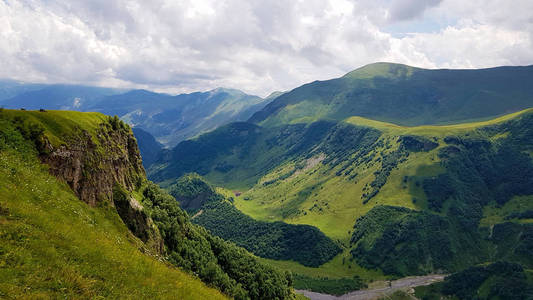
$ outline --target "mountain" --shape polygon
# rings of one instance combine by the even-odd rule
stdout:
[[[14,97],[19,94],[26,92],[41,89],[46,85],[40,84],[25,83],[13,80],[9,80],[3,79],[5,80],[0,80],[0,105],[3,100],[8,99]]]
[[[533,79],[533,66],[521,67],[503,67],[473,70],[431,70],[390,63],[374,63],[353,71],[340,78],[324,81],[316,81],[297,88],[278,97],[263,109],[252,116],[249,121],[262,126],[273,127],[283,124],[308,123],[321,119],[340,120],[353,116],[359,116],[376,120],[409,126],[432,124],[446,124],[493,117],[525,109],[533,106],[533,87],[530,83]]]
[[[123,94],[106,97],[90,106],[85,110],[101,112],[110,115],[117,115],[128,123],[135,127],[139,127],[153,135],[158,141],[167,146],[173,146],[182,141],[230,122],[246,120],[254,113],[266,104],[262,98],[249,95],[237,90],[219,88],[208,92],[199,92],[174,96],[155,93],[143,90],[136,90]]]
[[[246,120],[272,100],[279,92],[273,94],[266,99],[246,94],[238,90],[221,88],[216,89],[206,92],[199,92],[174,96],[142,90],[134,90],[128,91],[115,89],[74,85],[49,85],[22,83],[7,80],[0,82],[0,107],[15,109],[23,108],[28,109],[91,111],[99,112],[112,116],[116,115],[133,126],[141,128],[152,135],[161,143],[168,147],[174,146],[181,141],[214,129],[219,126],[230,122]]]
[[[0,296],[20,298],[134,298],[195,299],[232,297],[238,299],[283,299],[292,298],[290,275],[282,273],[260,262],[245,250],[211,235],[205,229],[193,224],[174,198],[146,179],[136,141],[130,127],[116,117],[109,117],[101,114],[59,111],[18,111],[1,109],[0,114],[0,178],[2,185],[0,196],[1,249]]]
[[[156,141],[156,139],[149,133],[138,127],[134,127],[132,130],[135,136],[143,162],[143,166],[146,168],[150,166],[154,162],[155,162],[158,156],[161,152],[163,148],[163,145]]]
[[[243,122],[229,124],[192,140],[181,142],[149,171],[149,177],[164,185],[189,172],[197,172],[214,185],[241,191],[234,199],[233,207],[257,221],[312,225],[342,247],[342,253],[316,269],[291,261],[265,260],[270,264],[293,272],[296,276],[333,279],[359,276],[366,282],[378,279],[441,272],[458,272],[468,267],[492,261],[503,260],[519,264],[525,269],[533,268],[531,212],[533,195],[533,110],[529,109],[487,121],[441,126],[421,126],[409,127],[357,117],[349,117],[342,121],[318,121],[310,123],[282,124],[276,127],[265,127]]]
[[[83,86],[77,85],[37,85],[29,84],[32,88],[27,91],[19,89],[13,97],[0,101],[0,105],[5,108],[17,109],[22,108],[33,110],[41,108],[51,110],[69,110],[86,111],[86,107],[99,100],[103,97],[124,92],[123,90],[107,88]]]

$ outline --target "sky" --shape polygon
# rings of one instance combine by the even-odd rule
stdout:
[[[161,0],[140,1],[122,0],[0,0],[0,77],[28,82],[67,83],[128,88],[141,88],[174,94],[178,93],[209,90],[218,87],[236,88],[263,97],[274,91],[286,91],[308,82],[339,77],[350,71],[370,63],[381,61],[400,63],[426,68],[481,68],[505,65],[533,65],[533,0],[379,0],[367,1],[345,0]]]

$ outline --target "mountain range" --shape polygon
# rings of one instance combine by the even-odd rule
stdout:
[[[53,274],[70,285],[53,284],[75,296],[76,287],[89,296],[122,292],[111,288],[117,269],[132,275],[135,264],[140,265],[139,294],[163,298],[233,297],[239,299],[295,299],[292,287],[337,295],[369,286],[373,282],[434,273],[449,274],[442,282],[416,288],[392,299],[533,299],[533,85],[533,66],[464,70],[431,70],[390,63],[375,63],[355,70],[339,78],[312,82],[283,93],[276,92],[264,99],[227,89],[173,96],[141,90],[125,91],[82,87],[18,86],[11,81],[3,90],[1,105],[37,109],[52,103],[58,108],[80,104],[77,109],[109,114],[56,111],[0,110],[0,177],[9,185],[0,202],[0,224],[10,224],[2,239],[0,254],[8,253],[10,272],[0,280],[0,294],[12,290],[22,296],[24,279],[26,258],[17,255],[17,248],[28,249],[20,255],[49,258],[31,261],[28,266],[44,265],[59,272]],[[103,265],[113,260],[110,270],[82,267],[72,276],[63,258]],[[56,225],[65,235],[70,225],[93,233],[91,246],[75,230],[65,238],[47,233]],[[39,292],[54,296],[43,271],[32,279]],[[168,278],[194,286],[192,292],[154,275],[156,270]],[[113,257],[125,250],[134,258],[128,261]],[[158,260],[178,268],[169,270]],[[92,286],[87,278],[96,278]]]
[[[153,136],[166,147],[174,146],[179,142],[233,121],[242,121],[248,119],[252,114],[261,109],[272,99],[270,98],[263,99],[259,97],[246,94],[238,90],[220,88],[205,92],[199,92],[174,96],[142,90],[127,90],[73,85],[52,85],[32,84],[9,81],[1,81],[0,86],[0,106],[12,109],[24,108],[31,110],[41,109],[56,110],[95,111],[110,115],[116,115],[134,127],[141,129]]]
[[[296,287],[312,288],[313,279],[320,278],[324,282],[356,277],[365,282],[397,276],[417,275],[438,272],[458,272],[472,266],[501,260],[518,264],[527,270],[532,269],[533,246],[531,220],[533,185],[532,137],[533,105],[533,67],[506,67],[478,70],[425,70],[402,65],[379,63],[361,68],[337,79],[307,84],[279,96],[245,122],[231,123],[191,140],[183,141],[171,150],[166,150],[148,172],[150,178],[172,191],[179,177],[195,172],[214,185],[228,190],[225,205],[202,204],[197,208],[203,211],[196,221],[220,236],[233,241],[265,259],[269,264],[295,273]],[[254,228],[241,214],[246,215],[256,222],[303,224],[315,227],[342,248],[341,252],[317,268],[311,268],[294,257],[289,259],[272,258],[242,239],[241,226],[227,226],[225,215]]]

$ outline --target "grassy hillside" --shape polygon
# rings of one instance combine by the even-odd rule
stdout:
[[[340,78],[324,81],[316,81],[302,86],[280,96],[262,110],[253,115],[250,122],[269,127],[285,124],[308,123],[322,119],[342,120],[351,116],[357,116],[404,125],[440,124],[492,117],[521,110],[533,106],[533,89],[529,83],[533,77],[533,67],[505,67],[475,70],[431,70],[416,68],[404,65],[385,63],[374,63],[353,71]]]
[[[196,299],[205,298],[221,299],[225,298],[220,292],[208,287],[198,279],[164,263],[159,258],[146,255],[138,251],[145,246],[130,233],[114,209],[109,206],[91,207],[78,199],[66,184],[49,174],[47,168],[39,162],[33,145],[8,121],[4,120],[6,111],[0,113],[0,189],[0,298],[13,299],[79,298],[84,299],[103,297],[108,298]],[[65,122],[64,130],[68,130],[68,120],[72,117],[83,123],[79,116],[87,117],[88,122],[100,115],[69,113],[53,113],[47,117]],[[51,137],[58,137],[60,129],[51,127]],[[36,112],[33,119],[43,121]]]
[[[504,259],[522,264],[526,268],[531,268],[531,222],[533,174],[532,149],[533,110],[530,109],[491,120],[453,125],[407,127],[352,116],[341,122],[324,121],[267,128],[247,123],[234,123],[179,145],[170,153],[165,163],[150,170],[150,176],[164,185],[187,172],[198,172],[214,184],[242,192],[234,201],[235,208],[259,221],[314,225],[343,248],[343,252],[329,262],[317,268],[308,268],[291,261],[267,261],[272,265],[307,277],[350,278],[357,275],[365,280],[440,271],[454,271],[486,261]],[[382,218],[396,212],[396,218]],[[380,212],[380,206],[390,211]]]
[[[145,179],[131,131],[123,122],[97,113],[18,111],[1,110],[0,115],[0,155],[5,165],[2,182],[7,184],[0,203],[3,223],[13,225],[2,230],[3,245],[0,253],[6,255],[1,264],[10,266],[6,273],[6,288],[21,293],[28,291],[26,280],[35,280],[30,287],[37,286],[44,296],[77,295],[71,297],[123,297],[127,295],[133,298],[202,298],[222,295],[203,286],[198,279],[237,299],[283,299],[292,297],[290,275],[275,270],[261,263],[245,250],[211,235],[204,229],[191,223],[188,216],[173,198]],[[83,184],[90,177],[97,187],[114,182],[111,194],[99,197],[90,206],[76,198],[68,186],[47,173],[53,167],[66,168],[63,173],[53,173],[60,178],[69,178],[71,157],[80,158],[73,161],[74,166],[81,166],[81,172],[74,171],[77,183]],[[114,156],[121,151],[119,162],[138,166],[124,174],[107,173],[108,165],[116,166]],[[59,165],[53,165],[50,157],[63,156]],[[82,157],[101,157],[96,164]],[[77,143],[84,139],[87,146],[80,149]],[[174,265],[194,276],[188,275],[169,265]],[[103,171],[104,178],[91,178]],[[160,239],[162,249],[153,246]],[[43,266],[55,270],[47,273]],[[48,167],[40,164],[39,159],[47,163]],[[55,278],[49,276],[56,274],[58,283],[54,283]],[[74,190],[76,185],[67,180]],[[153,257],[141,253],[152,253]],[[134,292],[126,291],[137,288]]]
[[[341,250],[334,242],[314,227],[307,225],[294,225],[281,222],[267,222],[257,221],[239,211],[232,204],[234,195],[228,196],[218,192],[196,174],[189,174],[180,178],[170,188],[170,192],[192,216],[192,222],[198,224],[207,229],[213,234],[227,240],[234,242],[261,257],[282,260],[291,260],[296,261],[306,266],[316,267],[328,261],[338,254]]]

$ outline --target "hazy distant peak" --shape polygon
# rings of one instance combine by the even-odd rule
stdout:
[[[243,95],[241,96],[247,95],[247,94],[240,90],[236,89],[219,87],[209,91],[209,93],[215,94],[222,93],[226,93],[234,96]]]
[[[265,98],[263,99],[267,100],[272,100],[286,93],[286,92],[279,91],[275,91],[271,93]]]

